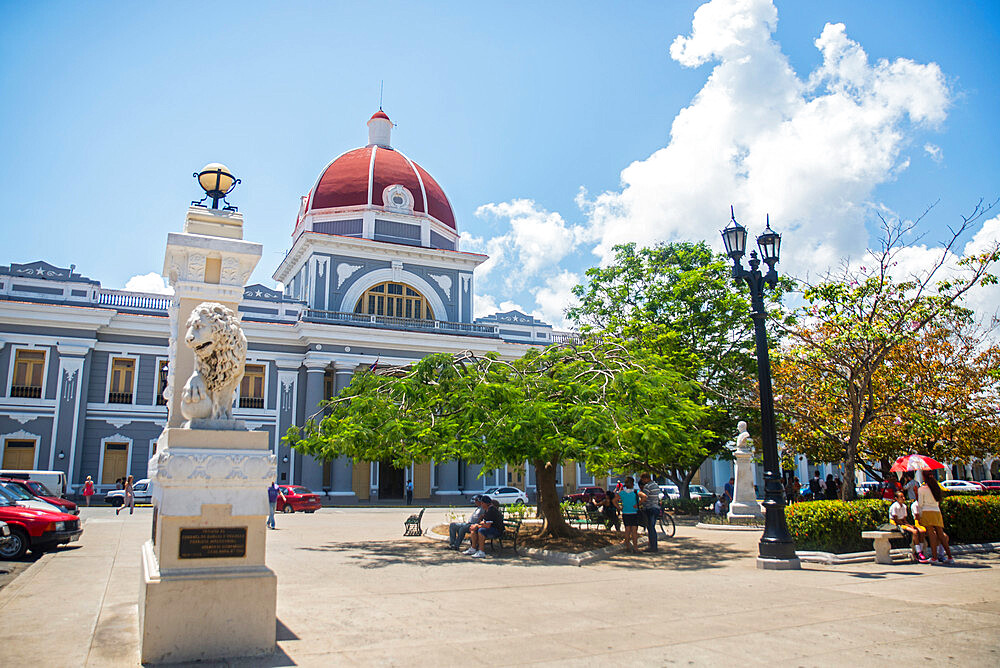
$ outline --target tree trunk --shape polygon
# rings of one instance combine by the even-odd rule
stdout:
[[[536,470],[536,488],[538,495],[538,507],[543,519],[543,525],[540,536],[565,537],[574,535],[575,531],[566,523],[561,511],[556,486],[556,463],[538,460],[533,462]]]
[[[840,496],[841,500],[848,501],[855,499],[857,451],[859,440],[859,431],[856,435],[853,430],[846,448],[846,455],[844,463],[844,476]]]

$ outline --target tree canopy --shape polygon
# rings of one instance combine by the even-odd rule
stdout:
[[[949,425],[983,423],[960,419],[962,385],[975,376],[978,388],[991,389],[989,364],[996,358],[972,356],[973,341],[963,334],[963,323],[969,323],[973,315],[963,305],[963,297],[976,286],[995,283],[990,270],[1000,257],[1000,245],[957,259],[953,251],[961,236],[991,208],[977,206],[941,247],[925,270],[900,278],[899,261],[915,241],[907,241],[918,222],[883,221],[883,236],[880,249],[872,250],[862,266],[845,265],[816,284],[803,283],[803,304],[796,312],[794,322],[787,327],[788,345],[782,349],[774,374],[776,407],[785,419],[784,439],[797,450],[818,461],[843,461],[845,465],[844,497],[853,496],[855,467],[862,465],[873,471],[878,460],[913,449],[913,438],[920,438],[924,448],[962,440],[945,436]],[[970,415],[976,413],[974,393],[965,395]],[[897,428],[896,418],[909,426],[907,430]],[[953,449],[944,458],[953,459]]]
[[[558,535],[571,532],[561,516],[556,487],[556,467],[570,460],[583,463],[591,472],[606,472],[664,443],[680,458],[691,444],[686,435],[699,433],[703,407],[688,399],[690,391],[684,378],[665,361],[631,353],[621,344],[605,341],[581,345],[554,345],[544,349],[531,349],[521,358],[510,361],[468,353],[431,355],[411,367],[377,367],[359,375],[335,398],[326,403],[327,415],[318,422],[309,421],[301,431],[293,427],[286,438],[301,452],[328,459],[344,455],[359,460],[391,459],[398,467],[421,461],[461,459],[491,468],[526,460],[535,467],[539,506],[544,520],[543,533]]]
[[[647,451],[644,459],[630,462],[637,469],[648,469],[675,482],[686,499],[689,483],[707,456],[731,457],[725,445],[735,434],[735,425],[743,418],[752,424],[759,421],[756,396],[754,342],[748,294],[734,286],[728,258],[712,251],[706,243],[675,242],[638,249],[635,244],[616,245],[614,261],[608,266],[588,269],[586,283],[573,290],[581,304],[568,312],[583,330],[620,338],[670,364],[689,380],[688,399],[704,407],[699,428],[687,438],[691,445],[679,453],[671,452],[669,444],[661,443],[662,453]],[[768,296],[773,305],[788,286],[785,282]]]

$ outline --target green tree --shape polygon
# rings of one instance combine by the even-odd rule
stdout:
[[[359,460],[391,459],[398,466],[435,459],[439,461],[459,458],[491,468],[527,459],[535,468],[544,535],[567,535],[573,532],[561,515],[556,487],[556,467],[569,460],[584,463],[591,471],[606,470],[621,461],[622,453],[652,442],[681,441],[681,433],[695,429],[702,409],[686,399],[685,381],[666,365],[634,357],[621,345],[607,342],[593,345],[559,346],[529,350],[522,358],[510,361],[469,353],[431,355],[410,368],[387,367],[356,375],[349,386],[326,405],[330,413],[318,423],[310,421],[301,431],[293,427],[285,438],[300,452],[326,458],[344,455]]]
[[[608,266],[588,269],[586,283],[573,290],[580,303],[568,313],[582,330],[620,338],[668,363],[690,381],[688,399],[704,407],[703,420],[676,450],[667,442],[634,454],[640,455],[630,465],[665,477],[677,484],[684,498],[689,498],[688,487],[706,457],[732,458],[725,444],[735,433],[735,424],[742,418],[752,424],[759,421],[759,411],[748,407],[760,405],[754,394],[756,374],[753,333],[748,294],[733,285],[730,262],[703,243],[683,242],[638,249],[635,244],[616,245],[614,261]],[[789,285],[785,281],[769,296],[772,306]]]
[[[886,459],[904,443],[902,430],[887,430],[886,418],[906,410],[913,414],[913,433],[935,433],[931,425],[941,420],[942,401],[927,403],[929,384],[942,383],[943,373],[955,370],[936,365],[933,374],[916,363],[916,358],[941,353],[933,351],[935,333],[972,316],[963,305],[963,297],[976,286],[996,283],[990,270],[1000,257],[1000,243],[961,258],[953,252],[963,234],[992,208],[980,204],[961,223],[921,272],[898,279],[898,263],[916,242],[907,240],[920,220],[908,222],[882,220],[883,236],[880,248],[872,250],[862,267],[845,266],[827,274],[818,284],[803,283],[803,304],[797,311],[794,323],[787,328],[788,344],[775,367],[776,409],[784,415],[788,425],[786,436],[796,450],[820,461],[843,461],[845,466],[844,498],[854,497],[856,467],[873,467],[878,459]]]

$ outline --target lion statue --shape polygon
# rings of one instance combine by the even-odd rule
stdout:
[[[181,413],[188,419],[232,420],[232,404],[243,376],[247,349],[247,341],[236,314],[228,308],[218,303],[205,302],[198,305],[192,312],[186,323],[185,344],[194,351],[196,369],[183,388],[181,399]]]

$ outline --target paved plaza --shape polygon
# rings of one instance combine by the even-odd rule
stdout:
[[[281,515],[278,530],[268,533],[268,563],[278,575],[278,652],[265,660],[233,661],[232,665],[283,666],[375,665],[442,666],[549,664],[583,666],[656,665],[904,665],[931,661],[936,665],[999,665],[1000,653],[1000,554],[965,555],[955,567],[861,564],[831,567],[805,563],[802,572],[759,571],[754,567],[755,533],[705,531],[681,524],[675,538],[662,542],[660,555],[620,556],[582,567],[554,565],[510,554],[478,561],[457,555],[433,538],[401,538],[406,509],[323,509],[314,515]],[[0,591],[0,665],[73,666],[126,666],[138,664],[139,548],[150,532],[151,508],[139,508],[134,516],[116,517],[110,508],[84,509],[85,531],[79,545],[42,557]],[[428,509],[425,526],[445,521],[445,509]]]

